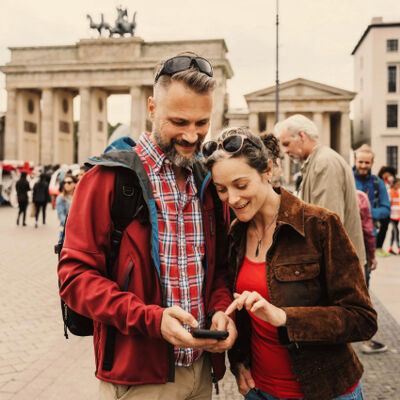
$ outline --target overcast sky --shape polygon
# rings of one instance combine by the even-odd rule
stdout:
[[[228,56],[235,74],[228,85],[231,109],[245,107],[244,94],[270,86],[275,84],[275,22],[276,0],[249,0],[245,1],[231,0],[152,0],[119,1],[111,0],[69,0],[65,1],[45,0],[26,1],[10,0],[0,0],[0,65],[6,64],[10,58],[9,46],[71,45],[83,38],[97,37],[97,32],[89,30],[86,14],[91,14],[97,23],[100,18],[100,13],[104,13],[106,21],[113,24],[116,17],[115,7],[120,4],[128,8],[129,20],[137,10],[137,22],[136,35],[148,41],[224,38],[229,51]],[[400,0],[279,0],[280,28],[280,82],[302,77],[353,91],[353,59],[351,53],[373,16],[382,16],[385,22],[400,22]],[[129,122],[129,98],[125,96],[111,96],[108,109],[110,122]],[[4,75],[0,73],[0,111],[6,111],[6,96]]]

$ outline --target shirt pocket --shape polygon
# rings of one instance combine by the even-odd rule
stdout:
[[[314,306],[320,304],[321,300],[321,291],[320,266],[318,262],[305,262],[303,263],[290,264],[282,265],[278,265],[273,268],[274,277],[277,285],[277,296],[282,306],[290,307],[299,306]]]

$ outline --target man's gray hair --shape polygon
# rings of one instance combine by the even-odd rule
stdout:
[[[175,74],[171,76],[165,75],[161,75],[158,80],[154,85],[153,90],[155,91],[156,87],[161,87],[165,89],[169,87],[173,81],[179,81],[185,84],[189,88],[195,92],[201,94],[211,92],[216,88],[216,82],[215,78],[209,76],[204,73],[200,72],[195,66],[193,66],[187,70],[182,71]],[[191,51],[186,51],[178,54],[175,56],[185,56],[198,57],[198,54]],[[166,59],[158,63],[154,69],[154,78],[162,68]]]
[[[299,132],[304,132],[311,139],[317,141],[319,140],[319,134],[318,129],[315,123],[311,120],[303,115],[299,114],[296,114],[288,118],[283,121],[277,123],[274,128],[275,135],[278,137],[284,132],[289,131],[292,137],[296,137]]]

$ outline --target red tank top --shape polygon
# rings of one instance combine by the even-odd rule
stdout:
[[[305,396],[298,382],[294,376],[291,369],[291,361],[287,349],[279,343],[277,329],[270,324],[258,318],[253,314],[249,313],[252,326],[251,348],[252,354],[252,360],[251,373],[257,387],[262,390],[276,397],[290,399],[304,398]],[[238,275],[236,286],[236,292],[241,293],[244,291],[256,291],[267,300],[269,301],[269,296],[266,278],[266,262],[254,262],[245,257],[243,264]],[[354,390],[358,383],[343,394],[347,394]]]

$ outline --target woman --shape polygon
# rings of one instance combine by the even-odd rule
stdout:
[[[283,189],[274,190],[270,182],[272,178],[272,164],[260,138],[243,128],[229,128],[220,135],[219,140],[205,143],[202,150],[220,199],[230,205],[237,217],[231,226],[230,261],[234,299],[225,313],[237,312],[236,319],[239,337],[229,354],[232,372],[236,375],[239,391],[249,399],[304,399],[313,400],[346,399],[345,393],[352,393],[353,399],[362,399],[361,384],[362,366],[349,343],[369,339],[377,329],[376,314],[371,303],[357,256],[337,215],[323,208],[305,203]]]
[[[75,179],[72,175],[68,174],[66,174],[62,183],[62,193],[57,196],[56,203],[56,208],[58,217],[60,224],[59,242],[62,239],[65,222],[70,208],[71,202],[74,192],[76,183]]]
[[[47,203],[51,201],[48,188],[48,183],[46,175],[42,173],[39,178],[39,181],[35,183],[33,190],[33,201],[35,205],[35,228],[39,227],[38,226],[38,218],[41,209],[42,211],[42,221],[44,226],[46,222],[46,209]]]
[[[16,189],[19,208],[18,215],[16,223],[19,225],[20,217],[22,213],[22,226],[26,226],[26,211],[28,203],[28,191],[31,191],[30,186],[28,181],[27,180],[27,172],[23,171],[20,178],[17,182],[16,185]]]

